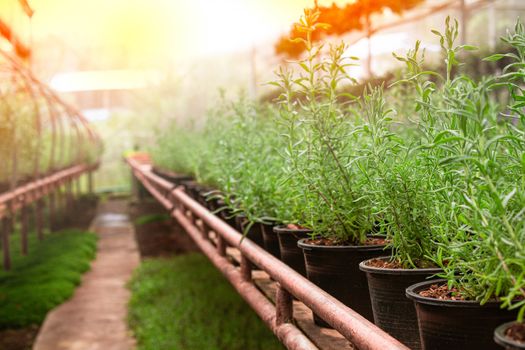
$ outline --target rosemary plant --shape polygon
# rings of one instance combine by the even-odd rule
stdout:
[[[182,128],[173,123],[169,129],[159,136],[155,145],[149,150],[153,160],[154,164],[162,168],[170,170],[176,173],[193,175],[196,171],[197,162],[199,151],[199,136],[197,132],[188,128]]]
[[[520,320],[525,309],[525,300],[516,297],[523,296],[525,271],[523,246],[524,238],[523,216],[525,205],[523,174],[524,139],[522,126],[519,105],[522,94],[519,85],[523,80],[523,58],[518,49],[523,47],[523,28],[518,24],[515,34],[510,35],[506,40],[517,48],[519,54],[508,54],[515,60],[498,79],[485,79],[477,82],[464,75],[453,76],[452,68],[459,64],[458,53],[473,48],[466,46],[456,46],[454,42],[458,35],[457,24],[447,19],[445,33],[434,32],[439,36],[441,45],[445,54],[446,76],[438,78],[442,81],[439,85],[420,78],[435,73],[419,71],[420,65],[414,57],[406,59],[407,65],[412,68],[412,74],[405,82],[412,83],[418,93],[417,106],[422,143],[419,150],[427,163],[424,168],[433,169],[436,188],[433,192],[435,219],[431,221],[432,234],[429,238],[436,246],[427,257],[444,270],[443,277],[447,278],[450,287],[455,287],[464,299],[478,301],[482,304],[491,299],[502,298],[505,307],[520,308]],[[510,91],[511,101],[504,114],[491,91],[505,85]],[[488,59],[494,60],[504,56],[496,55]]]
[[[376,225],[379,232],[385,233],[393,252],[393,260],[401,266],[408,268],[428,267],[431,263],[429,259],[435,250],[433,239],[433,225],[437,221],[433,209],[437,188],[435,168],[428,167],[428,162],[415,139],[400,137],[400,130],[394,131],[392,124],[394,111],[387,108],[382,88],[376,88],[363,96],[360,112],[365,118],[360,133],[370,140],[361,151],[357,163],[367,180],[368,196],[372,211],[377,221]]]
[[[346,73],[346,68],[354,63],[343,55],[347,48],[345,44],[333,45],[328,48],[328,54],[324,56],[323,45],[317,46],[312,45],[312,32],[326,25],[317,22],[320,13],[315,10],[305,10],[304,15],[296,27],[298,31],[305,34],[306,39],[298,38],[306,47],[307,57],[295,63],[300,72],[297,76],[289,71],[281,69],[278,74],[278,80],[273,83],[282,89],[280,101],[281,110],[280,119],[286,144],[283,154],[286,160],[286,185],[294,204],[291,212],[297,216],[287,219],[298,222],[313,229],[315,233],[331,240],[336,244],[359,244],[364,242],[371,229],[371,219],[366,210],[367,206],[363,204],[365,196],[361,193],[362,179],[352,161],[355,156],[354,145],[360,141],[354,132],[355,124],[347,105],[339,102],[340,97],[339,88],[345,83],[354,82]]]

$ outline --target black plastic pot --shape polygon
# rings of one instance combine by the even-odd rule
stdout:
[[[201,204],[206,207],[209,211],[214,211],[219,208],[217,203],[219,199],[217,196],[221,192],[208,187],[202,187],[199,192],[199,196],[201,199]]]
[[[218,198],[214,198],[210,196],[209,195],[206,199],[207,207],[209,211],[214,212],[218,209],[219,209],[219,205],[218,203],[219,199]]]
[[[511,339],[505,335],[506,330],[516,322],[508,322],[497,327],[494,332],[494,341],[499,345],[503,347],[507,350],[521,350],[525,349],[525,343],[515,341],[515,340]]]
[[[204,185],[200,185],[197,189],[196,200],[203,206],[209,209],[208,206],[208,197],[209,193],[213,191],[213,189],[209,187]]]
[[[261,225],[259,223],[255,223],[250,226],[245,237],[248,238],[259,246],[264,248],[264,244]],[[244,214],[240,214],[236,216],[237,231],[244,235],[246,229],[249,224],[249,222]]]
[[[225,203],[224,200],[220,199],[217,202],[217,210],[221,209],[218,213],[219,216],[233,228],[237,229],[235,216],[234,215],[231,209],[228,208]]]
[[[411,349],[416,350],[421,349],[421,345],[416,312],[413,302],[405,297],[406,288],[416,283],[425,281],[432,276],[442,271],[438,268],[414,269],[402,269],[380,268],[369,265],[370,260],[362,261],[359,265],[360,270],[366,273],[373,313],[374,323],[379,327],[400,341]],[[391,257],[381,257],[379,259],[388,261]]]
[[[306,277],[306,271],[304,257],[302,249],[297,246],[297,242],[301,239],[308,238],[312,231],[308,229],[290,229],[285,226],[277,226],[272,229],[277,235],[279,244],[280,256],[282,261],[289,266],[302,275]]]
[[[193,199],[197,201],[199,201],[199,193],[202,187],[200,184],[194,181],[184,181],[180,184],[184,187],[186,193]]]
[[[490,350],[500,348],[493,342],[493,333],[495,328],[502,323],[516,319],[516,312],[500,309],[500,302],[490,301],[481,306],[477,301],[443,300],[420,296],[419,292],[429,288],[433,284],[444,284],[447,280],[439,279],[415,284],[407,288],[406,294],[415,304],[420,333],[422,348],[426,350],[439,350],[443,349],[452,350],[477,349]]]
[[[265,224],[261,223],[262,235],[264,243],[264,246],[267,251],[274,256],[280,260],[281,256],[278,237],[276,233],[275,233],[273,229],[276,225],[275,223]]]
[[[235,217],[235,226],[236,230],[242,233],[243,233],[244,223],[247,220],[245,215],[243,214],[236,214]]]
[[[305,262],[307,276],[309,280],[343,303],[369,320],[373,322],[373,315],[366,275],[358,268],[361,261],[381,256],[385,254],[384,245],[342,246],[324,246],[308,243],[306,239],[301,239],[297,244],[303,251]],[[317,325],[325,327],[329,327],[329,325],[314,314],[314,320]]]

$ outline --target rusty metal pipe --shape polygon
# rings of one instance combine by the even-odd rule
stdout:
[[[252,263],[243,255],[241,255],[241,261],[240,263],[241,275],[244,281],[252,281]]]
[[[91,171],[90,170],[87,174],[87,190],[89,195],[92,195],[93,193],[93,187],[94,189],[93,182],[93,172]]]
[[[286,323],[293,321],[293,298],[291,294],[284,288],[279,284],[278,288],[276,292],[276,320],[277,324]]]
[[[222,256],[226,256],[226,243],[223,237],[219,235],[217,238],[217,248],[218,254]]]
[[[247,281],[246,276],[248,269],[251,276],[251,269],[246,267],[243,273],[235,268],[225,256],[225,246],[223,243],[223,248],[216,249],[209,240],[203,238],[202,233],[195,225],[193,221],[187,218],[184,207],[173,210],[172,215],[192,238],[202,251],[223,274],[245,300],[256,312],[259,316],[270,328],[287,348],[300,350],[318,349],[304,334],[293,325],[289,323],[285,323],[277,324],[276,311],[273,305],[254,285],[251,281]],[[146,176],[138,171],[133,171],[138,179],[142,181],[145,188],[167,209],[171,208],[170,202],[163,196],[159,190],[148,181]],[[247,259],[245,264],[251,264]]]
[[[23,207],[20,200],[22,198],[27,198],[26,205],[34,202],[48,194],[59,189],[62,184],[68,179],[77,178],[93,167],[86,165],[77,165],[57,172],[41,179],[38,179],[29,183],[18,187],[10,191],[0,194],[0,218],[2,218],[7,212],[6,208],[8,207],[15,213]]]
[[[75,187],[75,196],[78,200],[82,195],[81,182],[81,178],[79,177],[74,181],[76,186]]]
[[[59,182],[63,179],[70,177],[74,177],[79,176],[90,168],[86,165],[77,165],[57,172],[44,178],[36,180],[24,185],[18,187],[12,190],[0,194],[0,203],[5,203],[10,202],[20,197],[39,190],[40,189],[50,185],[54,185]]]
[[[56,195],[53,191],[49,196],[49,211],[48,216],[49,214],[48,222],[50,232],[54,228],[57,221],[56,218],[56,211],[57,213],[56,206]]]
[[[10,250],[9,241],[10,235],[14,230],[14,221],[18,211],[21,211],[21,254],[25,256],[28,252],[28,244],[29,224],[28,211],[31,204],[36,203],[36,215],[35,219],[37,234],[39,239],[43,239],[43,200],[45,196],[50,196],[49,211],[50,221],[50,225],[55,218],[57,201],[55,197],[61,186],[66,182],[66,190],[69,185],[69,194],[71,194],[71,181],[79,177],[83,174],[89,171],[93,171],[99,164],[92,165],[80,164],[54,173],[43,178],[37,179],[27,184],[23,185],[4,193],[0,194],[0,219],[3,225],[2,231],[3,269],[8,270],[11,266]]]
[[[365,350],[381,350],[385,349],[398,350],[407,350],[408,348],[357,313],[343,304],[280,261],[246,238],[241,242],[242,235],[198,203],[185,194],[182,189],[174,189],[171,193],[174,199],[178,201],[195,215],[199,217],[203,222],[231,245],[238,248],[250,261],[266,272],[285,289],[306,305],[360,349]],[[172,188],[171,183],[157,176],[151,172],[151,166],[147,164],[141,164],[132,159],[128,159],[129,165],[137,172],[141,173],[144,182],[153,182],[155,186],[149,185],[158,194],[151,193],[156,197],[163,197],[155,187],[160,187],[164,191]],[[186,216],[179,216],[187,221]]]

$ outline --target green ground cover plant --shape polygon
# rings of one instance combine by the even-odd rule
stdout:
[[[48,234],[43,241],[38,242],[35,234],[30,234],[29,247],[31,254],[24,256],[19,255],[19,234],[13,235],[11,239],[12,255],[12,269],[8,271],[0,271],[0,328],[12,328],[23,327],[42,323],[48,311],[71,297],[75,288],[80,282],[82,274],[90,269],[90,262],[95,256],[97,239],[95,234],[73,229],[69,229]]]
[[[239,350],[250,349],[284,349],[279,342],[222,276],[202,254],[186,254],[167,259],[153,259],[144,261],[135,273],[129,285],[132,293],[129,309],[129,323],[138,342],[138,349],[172,350],[181,349]]]

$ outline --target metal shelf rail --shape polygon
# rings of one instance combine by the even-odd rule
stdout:
[[[131,157],[125,158],[135,178],[164,206],[186,231],[209,259],[223,274],[246,301],[287,348],[307,350],[319,348],[293,323],[293,296],[322,318],[357,348],[363,350],[399,350],[408,348],[357,313],[315,285],[247,238],[242,239],[242,235],[222,220],[187,195],[184,190],[156,175],[152,171],[152,166],[146,157],[135,158]],[[251,271],[255,267],[267,273],[277,284],[275,299],[275,306],[254,284]],[[239,268],[226,255],[227,246],[237,248],[241,254]],[[212,240],[211,236],[217,239]]]
[[[39,240],[43,239],[44,221],[43,213],[44,209],[44,198],[49,196],[49,221],[52,222],[58,205],[62,202],[69,207],[74,197],[74,182],[77,181],[77,194],[80,194],[80,177],[86,174],[89,192],[92,192],[92,174],[98,167],[98,163],[95,164],[89,164],[75,165],[20,186],[12,190],[0,194],[0,219],[2,223],[2,248],[3,266],[4,270],[9,270],[11,266],[10,236],[14,230],[15,222],[18,212],[20,215],[21,253],[24,255],[28,254],[29,214],[29,210],[32,205],[35,205],[35,228]],[[64,189],[63,193],[59,191],[62,187]]]

